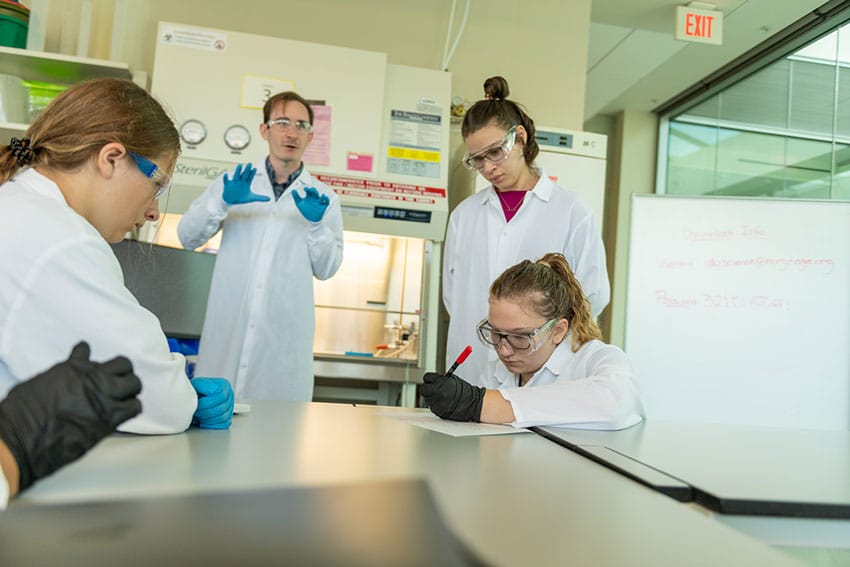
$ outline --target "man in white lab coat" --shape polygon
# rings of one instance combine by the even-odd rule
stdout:
[[[178,232],[183,247],[196,249],[222,228],[222,239],[215,266],[195,374],[227,377],[232,383],[237,399],[263,399],[311,401],[313,390],[313,339],[315,326],[313,276],[323,280],[333,276],[341,264],[343,247],[342,220],[339,200],[331,188],[311,176],[302,163],[302,155],[312,139],[313,110],[299,94],[289,91],[274,95],[264,105],[260,135],[268,142],[269,154],[260,167],[238,166],[230,179],[226,173],[194,201],[179,223]]]

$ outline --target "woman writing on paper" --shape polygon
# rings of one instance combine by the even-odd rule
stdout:
[[[627,357],[619,348],[602,342],[599,328],[590,316],[589,304],[567,262],[562,254],[550,253],[535,262],[525,260],[507,269],[490,286],[488,316],[477,327],[480,340],[494,348],[499,360],[490,363],[480,388],[455,375],[426,374],[421,392],[432,411],[442,418],[463,421],[476,421],[526,427],[545,425],[593,429],[622,429],[640,422],[644,412]]]

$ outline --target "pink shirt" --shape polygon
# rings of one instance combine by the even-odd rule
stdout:
[[[515,215],[522,203],[527,192],[523,190],[519,190],[513,191],[496,192],[499,199],[507,221],[509,222]]]

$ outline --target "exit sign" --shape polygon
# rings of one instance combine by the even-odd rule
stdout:
[[[705,9],[688,6],[679,6],[676,10],[676,31],[675,38],[679,40],[722,45],[723,18],[722,11]]]

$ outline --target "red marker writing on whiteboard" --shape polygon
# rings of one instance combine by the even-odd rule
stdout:
[[[450,375],[454,373],[458,366],[464,362],[468,357],[472,350],[471,345],[467,345],[464,350],[463,350],[449,369],[446,375]]]

